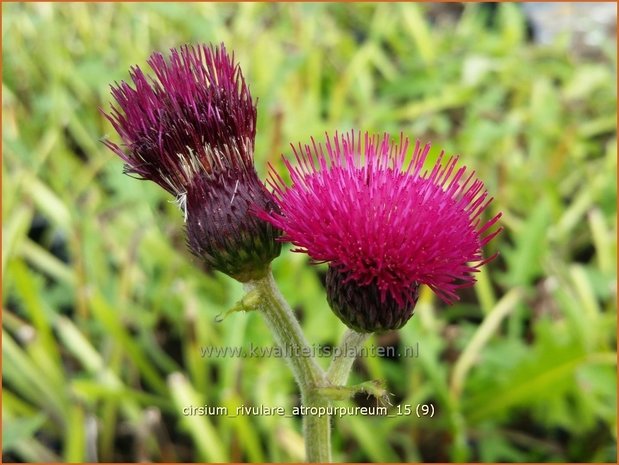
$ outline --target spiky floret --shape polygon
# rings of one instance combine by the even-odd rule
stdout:
[[[189,245],[192,252],[215,268],[242,281],[258,278],[263,275],[272,259],[279,255],[281,245],[274,240],[280,233],[271,226],[258,219],[250,212],[250,208],[274,209],[270,195],[258,178],[253,161],[257,111],[239,66],[223,45],[219,47],[203,45],[172,49],[168,58],[156,51],[147,61],[155,76],[150,78],[137,66],[129,70],[133,85],[123,81],[110,87],[116,103],[109,114],[104,113],[122,139],[123,147],[109,141],[103,142],[125,162],[125,172],[138,178],[153,181],[175,196],[185,218]]]
[[[491,202],[483,183],[464,167],[457,168],[458,157],[451,157],[443,164],[443,152],[431,170],[422,171],[430,146],[416,142],[410,162],[406,162],[409,141],[401,135],[398,142],[392,142],[388,134],[374,135],[351,132],[341,136],[327,137],[324,145],[313,140],[310,145],[292,147],[297,164],[283,158],[291,179],[290,187],[272,168],[270,182],[279,211],[260,211],[259,216],[284,231],[281,240],[290,241],[299,252],[306,252],[315,262],[328,262],[331,269],[344,275],[342,282],[353,281],[360,287],[372,286],[380,297],[381,302],[394,301],[401,307],[415,302],[417,285],[426,284],[442,299],[449,303],[457,299],[456,289],[472,285],[475,281],[473,274],[494,257],[484,258],[481,250],[500,230],[490,231],[502,215],[498,214],[483,223],[481,217]]]
[[[176,196],[184,194],[195,175],[215,175],[226,170],[253,170],[253,155],[257,110],[240,68],[223,45],[219,47],[203,45],[197,46],[186,45],[178,49],[172,49],[168,60],[159,52],[153,53],[147,62],[156,78],[148,78],[138,66],[130,68],[133,86],[124,81],[111,87],[111,93],[117,103],[106,116],[123,140],[124,149],[109,140],[103,142],[126,163],[125,172],[139,178],[153,181]]]

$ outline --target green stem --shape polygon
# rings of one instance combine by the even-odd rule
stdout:
[[[349,375],[360,348],[362,348],[365,342],[369,337],[369,333],[359,333],[349,328],[336,352],[327,372],[327,378],[330,384],[337,386],[342,386],[346,385]]]
[[[257,294],[256,307],[264,317],[268,326],[274,335],[277,344],[281,347],[292,370],[301,392],[302,404],[308,408],[329,406],[329,401],[319,394],[318,389],[327,385],[326,375],[316,362],[310,347],[306,341],[299,324],[292,311],[280,292],[269,269],[266,277],[245,283],[245,291]],[[313,462],[331,462],[330,432],[330,416],[305,415],[303,418],[306,453],[306,460]]]
[[[303,417],[303,431],[305,440],[306,460],[312,463],[329,463],[332,461],[331,454],[331,428],[330,423],[331,419],[330,415],[325,415],[319,416],[306,413]],[[305,396],[304,405],[311,408],[315,407],[319,409],[331,407],[331,402],[323,396],[314,391],[310,395]]]

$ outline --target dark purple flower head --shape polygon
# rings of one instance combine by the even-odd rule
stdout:
[[[350,132],[343,136],[327,137],[324,145],[313,140],[311,145],[293,147],[297,166],[284,159],[293,184],[289,187],[272,168],[271,181],[278,210],[260,212],[259,216],[284,231],[281,240],[291,241],[296,251],[305,252],[316,262],[328,262],[327,291],[331,307],[345,323],[358,330],[370,331],[400,328],[412,315],[420,284],[426,284],[444,301],[450,303],[458,299],[456,291],[475,282],[473,273],[495,256],[484,259],[482,249],[501,229],[491,230],[501,215],[484,222],[481,217],[491,201],[481,181],[463,167],[457,168],[458,157],[451,157],[443,164],[443,153],[430,171],[422,169],[431,145],[415,144],[410,162],[406,162],[408,140],[401,136],[398,143],[391,142],[390,137]]]
[[[156,183],[175,196],[185,216],[189,246],[193,253],[215,268],[243,281],[260,277],[279,253],[281,245],[274,240],[280,234],[271,225],[259,220],[250,212],[251,208],[274,209],[271,197],[258,178],[253,161],[257,111],[239,66],[222,45],[218,47],[204,45],[173,48],[167,60],[161,53],[154,53],[147,61],[155,76],[148,78],[138,66],[130,69],[132,85],[124,81],[111,87],[112,96],[116,101],[108,115],[104,113],[122,139],[122,147],[110,141],[103,142],[125,162],[125,172]]]
[[[226,170],[253,170],[253,156],[257,111],[239,66],[222,45],[218,47],[185,45],[178,50],[172,49],[168,60],[158,51],[147,60],[156,78],[148,78],[139,67],[132,67],[130,71],[133,86],[124,81],[111,87],[112,95],[117,103],[106,116],[123,140],[123,148],[109,141],[103,142],[126,162],[126,172],[155,182],[174,195],[185,194],[197,174],[215,175]]]

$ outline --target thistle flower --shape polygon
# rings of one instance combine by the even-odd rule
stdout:
[[[446,303],[458,300],[457,289],[475,284],[474,272],[495,257],[483,258],[482,249],[501,229],[491,230],[502,214],[482,223],[481,216],[491,202],[482,182],[463,167],[457,168],[458,157],[451,157],[443,164],[443,153],[430,171],[422,171],[430,146],[416,142],[410,163],[405,162],[409,141],[401,136],[398,143],[389,142],[391,137],[350,132],[342,136],[327,137],[324,145],[313,140],[311,145],[293,147],[296,165],[283,158],[291,179],[290,187],[271,167],[271,183],[278,210],[258,212],[259,216],[284,232],[281,240],[290,241],[298,252],[306,252],[314,261],[329,263],[326,281],[328,301],[335,314],[348,326],[363,333],[401,328],[413,314],[420,285],[426,284]]]
[[[257,110],[239,66],[222,46],[186,46],[172,50],[168,60],[160,53],[154,53],[147,61],[155,76],[149,79],[138,66],[129,69],[133,85],[123,82],[111,86],[111,93],[117,104],[106,117],[123,140],[123,147],[109,141],[103,142],[125,162],[125,172],[140,179],[151,180],[175,196],[184,214],[190,250],[213,267],[241,281],[258,278],[263,275],[272,259],[279,255],[281,245],[274,239],[280,234],[271,225],[257,219],[250,211],[250,207],[269,211],[276,208],[269,193],[260,181],[254,167],[253,158]]]

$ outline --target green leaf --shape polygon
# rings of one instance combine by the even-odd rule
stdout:
[[[13,451],[16,445],[20,442],[26,439],[32,438],[43,425],[46,420],[46,416],[43,414],[38,414],[28,418],[3,418],[2,425],[3,434],[2,437],[2,442],[3,452],[6,453]]]

